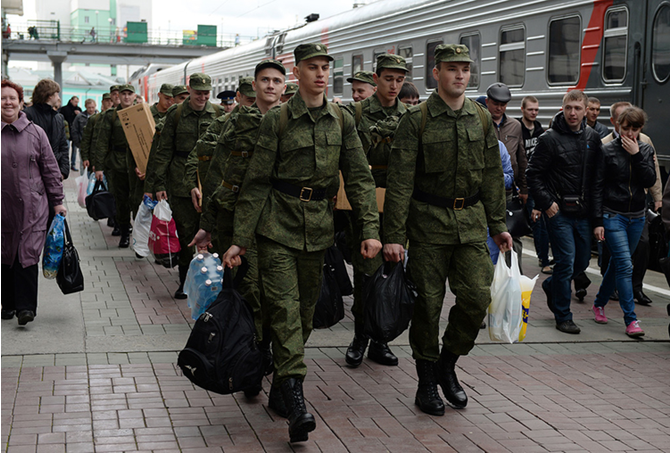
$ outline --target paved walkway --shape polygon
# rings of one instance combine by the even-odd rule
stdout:
[[[175,272],[135,258],[132,251],[118,249],[104,222],[93,222],[76,203],[73,180],[65,182],[70,225],[86,279],[86,291],[63,297],[55,282],[40,278],[39,317],[25,328],[19,328],[14,321],[2,321],[2,449],[7,452],[117,452],[128,451],[181,452],[386,452],[670,451],[670,347],[666,306],[670,299],[666,283],[658,273],[648,272],[645,290],[654,301],[653,306],[636,308],[647,335],[640,341],[625,337],[621,310],[616,303],[607,307],[608,325],[594,324],[590,309],[600,279],[593,265],[590,274],[594,281],[584,304],[573,303],[575,318],[583,333],[571,337],[556,330],[540,289],[533,296],[527,340],[520,345],[492,344],[483,330],[472,353],[459,361],[459,376],[471,400],[466,410],[447,409],[444,417],[425,416],[412,404],[417,382],[406,333],[394,342],[393,349],[401,359],[398,367],[383,367],[367,360],[357,370],[345,367],[343,356],[354,326],[348,309],[346,318],[331,329],[315,331],[306,349],[309,370],[305,386],[306,400],[318,423],[308,443],[289,445],[286,421],[267,408],[268,380],[261,395],[249,401],[241,394],[222,396],[194,387],[175,365],[177,353],[185,343],[192,325],[185,302],[172,299],[178,277]],[[532,253],[524,255],[524,270],[528,276],[539,271]],[[448,295],[440,321],[445,325],[453,297]]]

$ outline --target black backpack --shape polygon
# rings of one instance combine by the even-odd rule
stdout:
[[[221,394],[229,394],[259,385],[264,374],[264,365],[263,354],[257,346],[255,326],[252,312],[247,303],[236,289],[246,274],[249,264],[244,260],[233,281],[231,269],[226,268],[224,272],[223,287],[215,302],[199,317],[194,326],[185,348],[179,353],[178,364],[187,378],[196,385],[204,389]]]

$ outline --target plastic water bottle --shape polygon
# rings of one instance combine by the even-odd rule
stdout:
[[[202,267],[204,263],[204,254],[197,254],[191,261],[189,265],[189,269],[184,283],[184,294],[191,295],[195,296],[197,291],[197,275]],[[192,305],[194,298],[189,296],[187,300],[188,307],[192,307]]]

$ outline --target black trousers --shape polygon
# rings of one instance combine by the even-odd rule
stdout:
[[[3,310],[15,310],[17,313],[25,310],[29,310],[36,313],[37,309],[38,289],[38,263],[24,268],[19,262],[18,253],[13,265],[2,264],[1,269],[2,288],[1,291],[2,300],[1,301]]]

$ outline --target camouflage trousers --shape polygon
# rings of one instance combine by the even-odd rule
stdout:
[[[371,259],[364,259],[360,252],[361,248],[361,230],[359,224],[355,221],[350,221],[351,228],[346,230],[347,233],[351,232],[351,238],[348,238],[348,243],[353,244],[351,257],[352,257],[354,287],[353,296],[352,314],[354,315],[355,324],[361,333],[365,320],[365,302],[363,296],[363,288],[366,274],[372,276],[383,263],[383,257],[382,253]],[[383,223],[383,216],[379,213],[380,225]],[[383,237],[382,232],[380,229],[380,237]],[[348,218],[352,219],[352,215]]]
[[[304,346],[311,333],[314,310],[320,291],[325,250],[310,252],[289,248],[262,236],[257,236],[257,242],[260,278],[263,293],[262,308],[270,323],[275,370],[272,384],[278,386],[287,379],[292,377],[303,380],[306,374],[307,368],[304,362]]]
[[[195,253],[195,248],[187,246],[193,239],[199,228],[200,215],[195,209],[190,197],[186,197],[170,196],[168,193],[168,202],[172,211],[173,218],[176,224],[177,232],[181,249],[179,253],[179,257],[178,264],[187,268]]]
[[[259,282],[258,251],[254,248],[248,248],[244,256],[247,260],[249,267],[247,272],[238,289],[239,293],[244,297],[252,310],[255,324],[257,337],[259,342],[263,340],[263,327],[269,327],[268,317],[264,317],[261,305],[261,287]],[[212,233],[212,242],[218,244],[214,247],[220,247],[215,251],[222,257],[232,244],[233,226],[233,212],[223,209],[217,213],[217,227]]]
[[[481,325],[491,301],[490,288],[493,277],[493,267],[486,242],[456,245],[440,245],[410,242],[408,267],[409,277],[416,285],[418,292],[411,324],[409,336],[414,359],[437,361],[440,354],[438,337],[440,316],[446,291],[445,283],[448,278],[450,291],[456,296],[456,301],[449,313],[448,325],[442,339],[444,347],[453,354],[466,356],[473,347]]]
[[[104,171],[109,185],[109,190],[112,194],[114,198],[116,206],[116,215],[115,219],[116,225],[120,228],[129,227],[130,225],[131,210],[130,201],[130,186],[128,174],[126,170],[118,170],[110,169]]]

